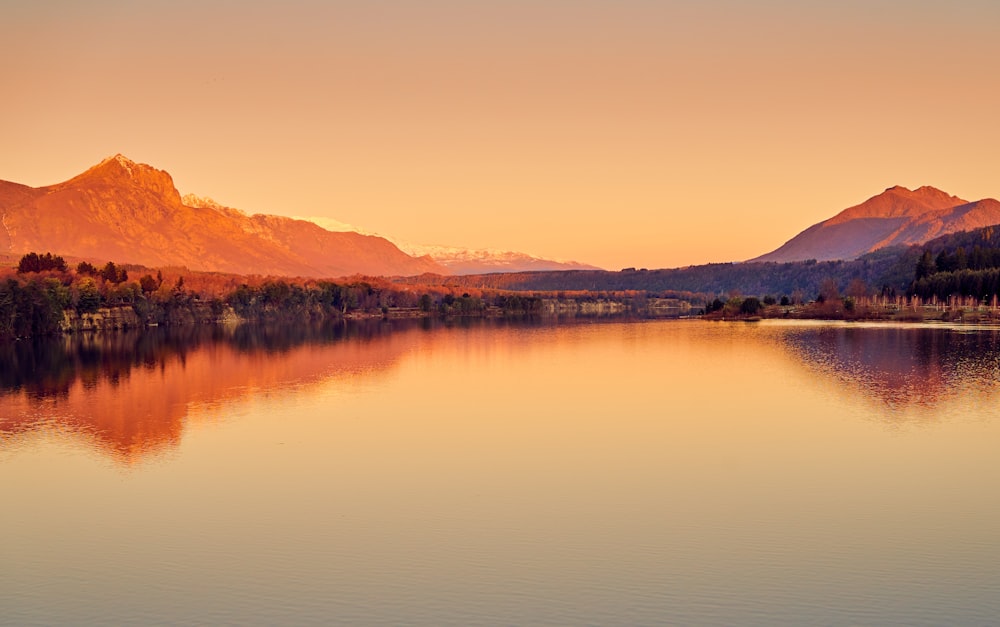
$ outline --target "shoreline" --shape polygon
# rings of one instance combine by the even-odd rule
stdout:
[[[664,300],[645,299],[641,302],[626,298],[548,298],[533,296],[530,308],[506,309],[480,301],[476,308],[446,307],[374,307],[350,309],[333,308],[292,311],[274,311],[254,316],[242,315],[229,303],[189,302],[187,307],[162,320],[149,315],[144,317],[131,305],[106,306],[85,314],[67,308],[49,333],[4,338],[12,340],[150,329],[160,327],[220,326],[306,324],[345,321],[365,321],[424,320],[445,321],[481,319],[532,319],[565,322],[572,320],[699,320],[729,322],[789,321],[814,321],[818,323],[844,323],[954,325],[963,327],[1000,328],[1000,307],[953,302],[925,304],[916,299],[905,300],[845,299],[789,305],[762,304],[747,311],[743,304],[756,298],[732,298],[720,309],[706,313],[691,306],[678,307],[675,300],[664,308]]]
[[[893,300],[868,298],[853,299],[848,297],[827,302],[813,302],[802,304],[778,305],[771,304],[748,308],[741,302],[728,303],[718,310],[706,313],[702,317],[709,320],[747,321],[776,319],[789,320],[810,320],[855,322],[926,323],[945,323],[969,325],[1000,325],[1000,307],[978,303],[974,304],[957,300],[946,303],[931,302],[927,304],[918,298]]]

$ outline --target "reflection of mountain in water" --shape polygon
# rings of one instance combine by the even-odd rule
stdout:
[[[932,328],[924,326],[836,326],[832,327],[806,327],[790,330],[782,338],[811,366],[834,376],[842,382],[893,409],[913,407],[935,408],[944,401],[969,392],[987,392],[996,387],[1000,376],[1000,329]]]
[[[81,438],[122,462],[130,463],[178,444],[187,421],[208,415],[191,408],[213,406],[341,377],[376,377],[399,364],[403,356],[422,343],[433,344],[432,336],[420,332],[442,323],[420,320],[295,326],[282,328],[242,326],[233,329],[205,326],[100,335],[75,335],[49,341],[0,343],[0,448],[36,432],[59,432]],[[879,414],[899,417],[912,408],[931,415],[952,400],[990,400],[1000,391],[1000,330],[906,326],[762,325],[742,328],[741,341],[770,348],[778,340],[824,380],[834,378],[849,394],[859,394],[891,410]],[[456,324],[487,327],[525,323],[475,319]],[[732,336],[713,329],[699,341],[731,342]]]
[[[102,449],[125,462],[178,443],[191,404],[215,403],[318,378],[340,370],[375,372],[392,367],[406,346],[402,342],[406,330],[420,328],[420,321],[389,326],[380,322],[270,328],[243,326],[232,329],[217,327],[194,327],[101,335],[78,335],[47,341],[0,344],[0,439],[39,429],[51,428],[86,435]]]
[[[93,335],[74,335],[45,341],[0,343],[0,444],[33,431],[53,430],[85,437],[104,452],[127,463],[178,444],[192,406],[208,406],[346,375],[374,376],[393,368],[418,339],[414,335],[441,326],[498,326],[535,324],[539,321],[460,319],[446,322],[430,320],[363,321],[275,327],[243,325],[234,328],[199,326]]]

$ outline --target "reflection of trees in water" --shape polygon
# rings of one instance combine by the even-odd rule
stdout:
[[[54,338],[40,338],[35,340],[0,343],[0,393],[23,391],[35,397],[64,396],[75,382],[80,379],[86,388],[92,388],[101,380],[115,385],[128,378],[133,367],[162,368],[168,360],[178,359],[182,364],[187,353],[213,338],[218,331],[204,327],[188,327],[168,330],[155,328],[145,332],[128,331],[109,334],[80,334]]]
[[[214,325],[195,325],[175,327],[156,327],[142,331],[125,331],[112,333],[67,335],[62,337],[0,343],[0,394],[23,391],[34,397],[63,397],[78,379],[89,389],[101,381],[116,385],[127,379],[134,368],[163,369],[168,362],[176,360],[183,366],[189,353],[212,344],[222,344],[240,353],[282,354],[307,344],[326,345],[344,341],[373,342],[403,331],[421,329],[521,326],[542,324],[538,319],[502,319],[460,318],[447,320],[421,319],[336,321],[288,325],[264,325],[246,324],[233,327]]]
[[[223,344],[240,353],[285,353],[307,343],[327,344],[349,340],[371,341],[390,333],[390,326],[398,330],[411,325],[394,323],[389,325],[381,321],[359,321],[276,326],[246,325],[227,327],[215,325],[198,325],[98,334],[80,334],[26,341],[0,343],[0,393],[23,391],[35,397],[64,396],[76,381],[80,380],[86,388],[92,388],[104,380],[114,386],[127,379],[134,368],[163,369],[167,363],[175,360],[183,365],[191,352],[212,344]]]
[[[817,329],[802,329],[789,332],[783,337],[810,366],[835,376],[839,380],[892,408],[920,406],[934,408],[944,400],[965,391],[976,390],[985,392],[996,386],[1000,372],[1000,331],[991,329],[964,330],[947,328],[909,327],[825,327]]]
[[[51,428],[76,434],[118,460],[128,462],[179,443],[190,406],[227,400],[245,395],[245,386],[278,387],[293,380],[312,376],[331,361],[367,360],[370,354],[384,356],[394,349],[388,342],[370,348],[354,346],[354,342],[372,342],[388,333],[387,325],[365,322],[274,327],[246,327],[194,326],[105,334],[84,334],[44,341],[6,343],[0,347],[0,441],[4,436]],[[299,353],[295,349],[308,344],[323,347],[323,351]]]
[[[250,389],[273,389],[329,373],[332,365],[350,372],[365,371],[367,376],[392,366],[408,345],[404,335],[450,328],[486,328],[526,324],[516,320],[447,320],[413,319],[392,321],[374,320],[333,322],[291,325],[243,325],[235,327],[200,325],[103,334],[81,334],[51,339],[0,344],[0,437],[53,427],[79,434],[110,455],[126,463],[179,442],[191,404],[212,404],[243,396]]]

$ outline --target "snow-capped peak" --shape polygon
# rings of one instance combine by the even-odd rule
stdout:
[[[247,215],[243,211],[223,205],[208,197],[200,197],[194,194],[187,194],[181,197],[182,204],[189,207],[210,209],[220,213],[227,213],[234,212],[241,215]]]
[[[437,260],[444,259],[450,259],[466,261],[498,260],[509,259],[541,259],[538,257],[525,253],[495,249],[472,249],[460,247],[435,245],[424,245],[393,241],[401,250],[415,256],[429,255]]]
[[[319,226],[328,231],[337,232],[353,232],[365,235],[372,235],[379,236],[377,234],[331,218],[323,217],[314,217],[292,216],[293,219],[311,222]]]
[[[597,269],[597,267],[572,261],[558,261],[524,253],[498,249],[471,249],[463,247],[415,244],[373,232],[328,217],[301,217],[297,216],[293,219],[309,221],[329,231],[342,232],[355,232],[360,234],[377,236],[388,240],[404,252],[415,257],[428,256],[456,274],[469,274],[493,272],[512,272],[540,270]]]
[[[104,165],[112,162],[116,162],[120,166],[127,171],[130,176],[134,175],[133,168],[138,165],[120,153],[103,160],[99,165]]]

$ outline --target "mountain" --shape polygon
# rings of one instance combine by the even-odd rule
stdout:
[[[545,271],[582,270],[599,270],[594,266],[573,261],[558,261],[542,258],[519,252],[484,249],[469,249],[456,247],[411,245],[402,243],[397,243],[403,250],[412,255],[426,255],[445,267],[453,275]]]
[[[989,199],[970,202],[925,185],[913,191],[896,185],[871,198],[803,231],[774,251],[751,260],[763,262],[785,262],[812,259],[821,260],[854,259],[866,253],[890,246],[921,244],[938,236],[1000,223],[1000,201]]]
[[[327,277],[357,274],[392,276],[448,271],[428,257],[414,258],[383,238],[352,233],[332,233],[310,222],[272,215],[251,215],[193,196],[181,197],[168,173],[116,154],[64,183],[36,188],[0,180],[0,253],[17,255],[33,251],[49,251],[66,256],[151,266],[185,266],[189,269],[244,274]]]
[[[407,243],[391,237],[386,237],[403,251],[415,257],[427,256],[443,266],[453,275],[463,275],[484,273],[577,270],[596,270],[601,269],[595,266],[574,261],[560,261],[543,258],[520,252],[485,249],[472,249],[448,246],[431,246]],[[330,231],[352,231],[367,234],[373,234],[350,224],[324,217],[302,217],[301,219],[311,221]]]

